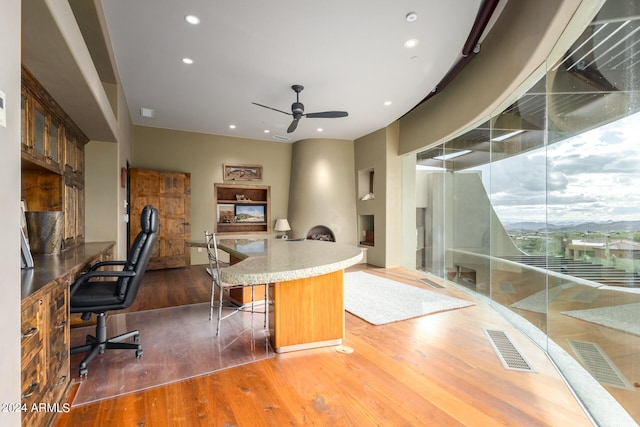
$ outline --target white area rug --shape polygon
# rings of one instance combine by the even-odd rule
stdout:
[[[640,303],[629,304],[591,309],[581,310],[566,311],[561,313],[563,314],[580,319],[625,332],[640,336]]]
[[[434,313],[466,307],[474,305],[473,303],[444,295],[428,290],[398,282],[363,272],[351,272],[345,274],[345,309],[351,313],[374,325],[381,325]]]

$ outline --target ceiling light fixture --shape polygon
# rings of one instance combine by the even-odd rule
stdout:
[[[446,168],[431,166],[416,164],[416,170],[420,170],[437,171],[446,171]]]
[[[185,21],[189,23],[189,24],[196,25],[200,23],[200,19],[197,16],[193,15],[188,15],[184,17]]]
[[[407,14],[406,17],[407,22],[412,22],[416,21],[418,16],[417,15],[415,12],[411,12]]]
[[[384,104],[384,106],[388,106],[392,105],[392,101],[385,101]]]
[[[235,129],[236,127],[236,125],[232,124],[230,125],[229,126],[230,129]]]
[[[525,131],[523,130],[518,130],[511,132],[491,139],[491,141],[498,142],[500,142],[505,140],[522,133]]]
[[[434,160],[448,160],[462,156],[467,154],[471,152],[471,150],[462,150],[455,152],[451,153],[433,157]]]
[[[194,61],[190,58],[183,58],[182,61],[183,63],[188,64],[193,64]]]
[[[412,48],[418,45],[419,41],[416,39],[410,39],[404,42],[404,47],[408,48]]]
[[[266,134],[270,133],[270,130],[266,129],[264,131],[265,135]]]

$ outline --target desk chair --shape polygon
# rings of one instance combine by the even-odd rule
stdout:
[[[212,320],[214,307],[218,307],[216,332],[216,336],[219,336],[221,328],[221,321],[240,311],[249,311],[253,314],[256,313],[254,306],[254,285],[238,285],[225,283],[220,280],[220,267],[217,244],[215,236],[215,233],[209,233],[205,230],[205,241],[209,264],[209,272],[212,278],[209,320]],[[251,307],[248,309],[234,305],[230,306],[231,312],[223,316],[222,311],[224,304],[223,296],[225,290],[236,288],[244,287],[251,286]],[[268,287],[265,285],[265,293],[264,326],[267,330],[268,322]],[[218,300],[215,299],[215,291],[218,290]]]
[[[70,313],[82,313],[82,320],[88,320],[93,312],[97,315],[96,336],[87,335],[85,345],[71,348],[71,354],[82,353],[87,353],[79,366],[79,373],[81,377],[88,374],[87,365],[96,355],[110,349],[130,349],[136,351],[136,357],[141,357],[143,353],[142,347],[139,343],[139,332],[135,330],[112,338],[107,338],[106,317],[106,311],[125,309],[133,303],[137,294],[156,240],[159,226],[158,210],[150,205],[146,205],[142,211],[140,220],[141,230],[130,249],[127,260],[123,261],[105,261],[94,264],[88,272],[78,277],[72,285],[70,291]],[[103,270],[103,267],[119,266],[121,270]],[[134,343],[127,343],[121,342],[129,338],[133,338]]]

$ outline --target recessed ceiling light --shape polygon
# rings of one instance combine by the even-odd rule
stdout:
[[[235,129],[236,127],[236,125],[232,124],[230,125],[229,126],[230,129]]]
[[[386,106],[388,106],[392,104],[392,101],[385,101],[384,104]]]
[[[268,134],[269,132],[270,134],[270,130],[266,129],[265,128],[264,133]]]
[[[410,39],[404,42],[404,46],[407,48],[412,48],[418,45],[419,41],[416,39]]]
[[[189,24],[196,25],[200,23],[200,19],[197,16],[193,15],[188,15],[184,18]]]
[[[416,21],[418,16],[417,15],[415,12],[411,12],[406,15],[406,19],[408,22],[412,22]]]
[[[194,61],[190,58],[183,58],[182,61],[183,63],[188,64],[193,64]]]
[[[317,128],[317,132],[323,132],[323,128]]]

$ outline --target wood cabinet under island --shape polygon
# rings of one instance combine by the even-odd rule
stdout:
[[[268,284],[269,300],[269,329],[271,344],[277,353],[341,344],[344,336],[344,269],[358,263],[362,258],[362,249],[354,246],[337,243],[308,240],[298,241],[274,239],[220,239],[218,247],[241,261],[221,270],[221,278],[223,282],[245,285],[260,284]]]

